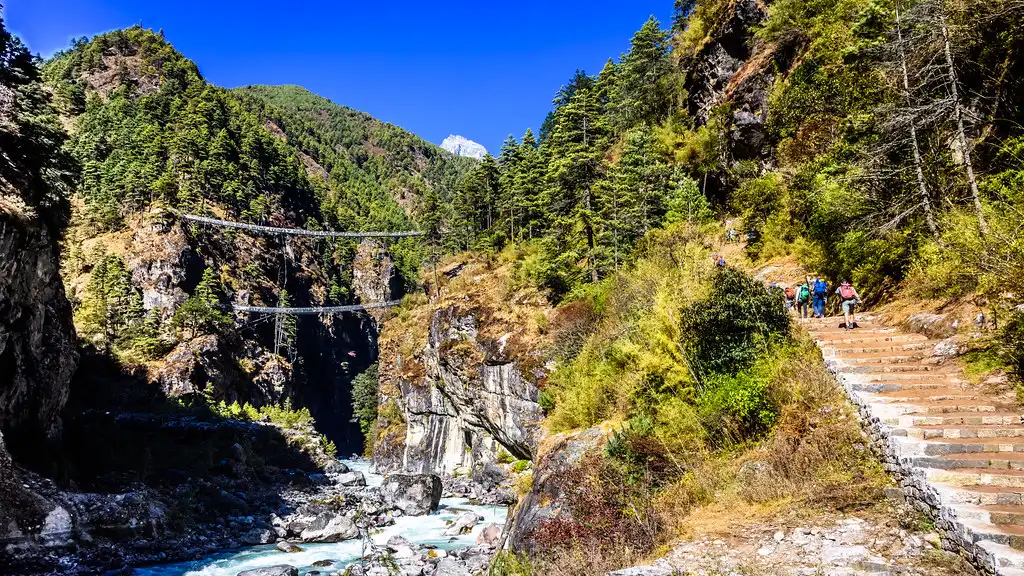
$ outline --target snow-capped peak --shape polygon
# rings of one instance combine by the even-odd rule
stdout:
[[[442,148],[457,155],[481,159],[487,154],[486,148],[478,143],[459,135],[450,134],[441,144]]]

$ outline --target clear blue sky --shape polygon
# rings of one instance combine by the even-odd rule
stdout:
[[[630,37],[652,13],[667,27],[672,11],[672,0],[522,0],[511,2],[422,0],[418,2],[370,0],[298,0],[271,2],[259,0],[6,0],[4,12],[8,27],[26,42],[32,51],[45,57],[68,46],[70,39],[137,24],[163,31],[178,50],[197,63],[209,81],[228,88],[250,84],[298,84],[341,104],[371,113],[436,143],[452,132],[482,143],[494,154],[509,132],[519,137],[527,127],[538,128],[558,88],[579,68],[596,74],[607,59],[627,51]]]

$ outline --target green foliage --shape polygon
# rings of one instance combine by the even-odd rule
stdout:
[[[756,438],[772,429],[779,408],[773,390],[775,359],[784,353],[790,321],[781,300],[767,292],[761,283],[731,268],[713,272],[697,233],[685,225],[677,225],[649,239],[648,252],[613,280],[602,283],[597,297],[606,313],[579,353],[552,373],[546,392],[555,400],[548,419],[554,430],[586,427],[611,418],[629,417],[629,424],[609,445],[608,453],[632,469],[629,475],[670,466],[667,454],[706,450]]]
[[[108,350],[128,350],[134,346],[133,340],[138,337],[154,339],[159,329],[159,318],[150,318],[149,322],[143,322],[142,294],[134,287],[123,259],[119,256],[106,253],[103,248],[99,247],[81,303],[75,314],[75,322],[80,334],[100,343]]]
[[[532,462],[528,460],[518,460],[513,463],[512,467],[512,471],[517,474],[519,474],[527,470],[532,466]]]
[[[171,323],[172,328],[180,331],[183,339],[192,339],[204,333],[215,332],[230,324],[230,317],[222,310],[218,295],[219,289],[219,282],[210,269],[205,269],[201,280],[191,296],[176,310]]]
[[[0,181],[6,194],[11,193],[21,198],[28,207],[35,212],[50,229],[50,237],[56,244],[70,215],[69,190],[76,180],[78,167],[62,147],[67,137],[59,122],[48,91],[43,87],[37,62],[20,40],[9,32],[0,17],[0,84],[4,89],[3,120],[0,126]]]
[[[712,442],[718,446],[727,446],[760,436],[770,431],[777,418],[779,407],[772,393],[771,356],[761,356],[770,359],[751,369],[732,374],[717,374],[708,379],[697,403],[697,410],[703,426]]]
[[[700,190],[697,182],[688,176],[678,167],[671,176],[669,194],[666,205],[665,223],[670,224],[684,222],[697,227],[707,224],[713,220],[714,214],[707,198]]]
[[[528,557],[524,554],[518,554],[510,552],[500,552],[495,557],[488,572],[488,576],[533,576],[535,572],[533,565]]]
[[[720,271],[715,278],[707,300],[692,305],[681,315],[687,353],[692,368],[700,374],[719,374],[734,375],[751,366],[771,345],[787,336],[790,319],[781,300],[766,290],[761,283],[738,271],[727,268]],[[705,387],[715,386],[706,382]]]
[[[369,435],[377,421],[378,399],[378,382],[379,378],[378,365],[375,363],[355,377],[352,383],[352,392],[353,414],[359,423],[363,435]]]

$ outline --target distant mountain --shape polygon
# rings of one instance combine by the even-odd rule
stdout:
[[[486,148],[482,145],[459,135],[450,134],[441,144],[441,148],[460,156],[482,159],[487,153]]]

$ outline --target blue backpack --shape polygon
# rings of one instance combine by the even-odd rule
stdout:
[[[814,295],[825,295],[827,292],[827,286],[826,282],[821,280],[817,280],[814,284]]]

